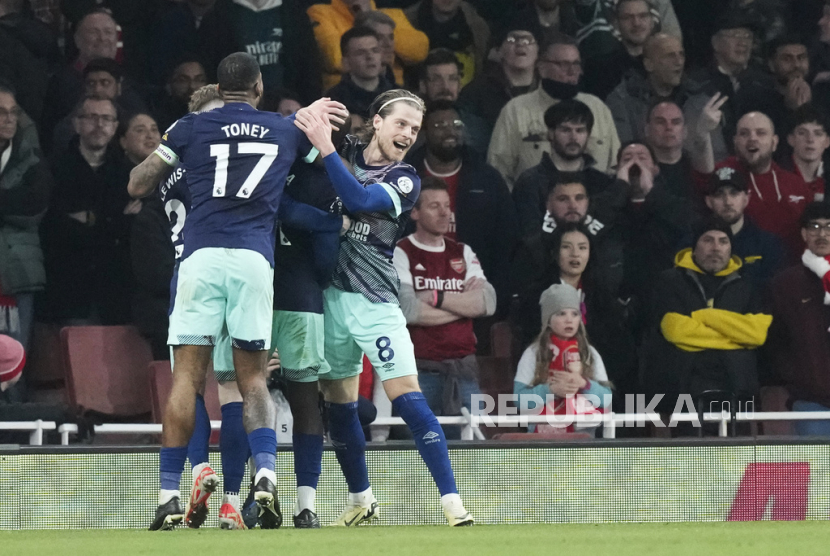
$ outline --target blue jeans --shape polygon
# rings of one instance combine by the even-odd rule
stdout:
[[[798,436],[830,436],[830,420],[822,420],[820,421],[810,420],[804,421],[794,421],[794,427]],[[828,412],[828,417],[830,417],[830,408],[824,406],[814,402],[810,402],[801,400],[793,401],[793,410],[803,412],[813,412],[817,411]]]

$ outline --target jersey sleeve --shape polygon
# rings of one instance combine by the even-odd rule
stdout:
[[[156,154],[170,166],[176,166],[180,160],[184,158],[187,145],[188,144],[195,114],[188,114],[175,122],[166,130],[162,136],[161,141],[154,154]]]
[[[396,217],[411,210],[414,206],[420,193],[420,179],[415,170],[411,166],[403,165],[392,169],[386,176],[384,180],[381,184],[391,197],[395,208]]]
[[[484,273],[477,255],[473,251],[470,246],[465,244],[464,247],[463,254],[467,269],[465,277],[465,281],[473,277],[481,278],[486,280]]]
[[[408,255],[406,253],[401,247],[396,247],[393,256],[393,262],[399,278],[402,285],[412,286],[413,282]]]

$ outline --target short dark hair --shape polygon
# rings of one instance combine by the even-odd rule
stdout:
[[[453,111],[458,112],[458,109],[456,103],[452,101],[444,99],[440,99],[427,103],[426,108],[426,115],[427,117],[435,112],[452,110]]]
[[[415,208],[420,208],[421,201],[423,192],[430,190],[444,191],[448,192],[448,188],[446,183],[444,180],[434,176],[426,175],[421,178],[421,184],[420,188],[421,194],[418,198],[415,204]]]
[[[811,221],[819,219],[830,219],[830,205],[819,201],[815,201],[808,204],[805,208],[799,220],[800,227],[805,229]]]
[[[802,45],[809,51],[810,48],[808,43],[802,36],[795,34],[788,34],[776,38],[770,41],[767,46],[766,54],[768,59],[774,58],[777,54],[779,49],[785,46],[794,45]]]
[[[655,98],[650,104],[647,112],[646,123],[650,122],[654,111],[657,107],[664,104],[668,104],[673,105],[678,108],[685,121],[685,114],[683,114],[683,110],[677,102],[668,98]]]
[[[645,3],[650,12],[653,8],[653,3],[649,0],[618,0],[614,8],[613,12],[615,17],[619,17],[620,7],[625,4],[632,2],[641,2]]]
[[[255,57],[250,54],[243,52],[235,52],[224,58],[220,63],[217,70],[218,78],[218,86],[220,91],[229,92],[242,92],[247,91],[254,87],[261,74],[259,65]]]
[[[566,34],[559,32],[551,32],[553,33],[546,34],[542,43],[539,49],[539,56],[541,56],[554,46],[561,45],[573,46],[579,50],[578,40]]]
[[[13,85],[4,79],[0,79],[0,93],[4,93],[12,96],[16,98],[17,93]]]
[[[557,186],[577,183],[584,186],[587,194],[587,187],[584,182],[586,182],[584,173],[580,171],[574,172],[559,172],[557,177],[550,190],[551,191]]]
[[[793,133],[796,127],[805,124],[811,123],[816,124],[822,127],[826,133],[830,132],[828,126],[827,113],[820,107],[811,103],[806,103],[791,113],[789,133]]]
[[[90,73],[97,72],[105,72],[110,74],[116,81],[120,81],[123,74],[121,67],[116,61],[108,58],[98,58],[90,61],[83,70],[83,77],[86,78]]]
[[[623,151],[628,147],[632,145],[641,145],[645,147],[648,151],[654,163],[657,164],[657,158],[653,148],[644,141],[636,140],[629,140],[622,144],[617,152],[617,164],[620,163]]]
[[[342,56],[346,56],[349,43],[352,40],[367,37],[372,37],[379,41],[380,39],[377,33],[372,28],[365,26],[353,27],[345,32],[340,39],[340,48]]]
[[[427,74],[427,69],[432,66],[445,65],[453,64],[458,68],[459,74],[463,74],[463,65],[458,59],[454,52],[446,48],[437,48],[430,50],[426,58],[421,65],[420,79],[425,81]]]
[[[122,117],[117,104],[111,99],[97,95],[88,95],[81,98],[75,106],[72,112],[72,117],[79,117],[87,101],[99,101],[111,103],[116,114],[117,119],[120,121]]]
[[[546,110],[544,114],[544,120],[545,124],[548,129],[554,129],[564,123],[578,123],[585,124],[590,135],[594,124],[594,117],[592,112],[586,104],[576,99],[565,99],[553,105]]]
[[[129,129],[130,125],[135,118],[139,116],[146,116],[153,120],[158,125],[155,117],[147,111],[137,111],[129,114],[122,118],[119,118],[119,124],[116,133],[116,137],[120,138],[124,137]]]

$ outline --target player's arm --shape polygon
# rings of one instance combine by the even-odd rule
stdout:
[[[280,203],[279,213],[278,217],[281,222],[289,227],[312,232],[340,232],[347,219],[343,216],[333,214],[316,208],[310,205],[296,201],[289,194],[284,194]]]
[[[341,161],[331,140],[331,125],[316,114],[309,111],[296,114],[295,124],[304,132],[313,145],[320,152],[333,187],[348,211],[353,213],[368,212],[385,212],[395,209],[394,201],[387,190],[380,184],[371,184],[364,187],[355,177],[350,174]]]
[[[127,187],[129,195],[135,199],[146,197],[152,193],[160,182],[172,172],[173,168],[153,152],[146,159],[135,167],[130,174],[130,179]]]

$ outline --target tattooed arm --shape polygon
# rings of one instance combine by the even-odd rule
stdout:
[[[146,159],[135,167],[130,174],[130,180],[128,184],[128,192],[132,198],[140,198],[145,197],[153,192],[161,180],[165,178],[174,168],[161,158],[155,153],[151,153]]]

